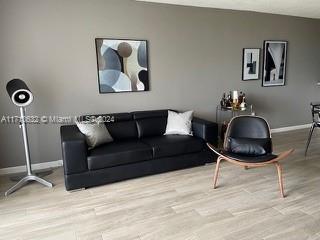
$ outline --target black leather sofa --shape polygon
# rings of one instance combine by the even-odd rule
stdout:
[[[107,122],[106,126],[113,138],[114,142],[99,146],[89,151],[84,136],[78,129],[76,125],[70,125],[62,126],[60,130],[61,136],[62,151],[64,168],[65,184],[67,190],[71,190],[90,187],[122,180],[174,170],[203,165],[208,162],[215,161],[215,156],[207,149],[206,142],[217,145],[218,128],[216,123],[211,122],[194,117],[192,123],[193,136],[171,135],[163,135],[165,131],[168,112],[167,110],[156,110],[154,111],[141,111],[129,113],[104,114],[90,116],[110,116],[114,118],[114,122]]]

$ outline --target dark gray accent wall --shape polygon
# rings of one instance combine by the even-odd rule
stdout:
[[[237,89],[245,91],[250,102],[254,103],[258,114],[268,118],[272,128],[303,124],[310,122],[309,104],[310,100],[320,100],[319,89],[316,84],[320,79],[319,54],[320,32],[320,21],[316,20],[268,14],[144,3],[125,0],[9,0],[0,0],[0,115],[18,115],[18,110],[10,101],[5,90],[6,82],[15,77],[25,79],[35,96],[34,102],[27,110],[30,115],[77,115],[87,113],[105,113],[151,109],[170,108],[183,110],[194,109],[196,115],[209,119],[215,119],[215,108],[219,101],[222,92]],[[96,60],[94,40],[97,37],[147,39],[149,43],[149,58],[151,91],[138,93],[98,94]],[[247,47],[263,47],[263,40],[288,40],[287,86],[283,87],[262,88],[261,81],[241,81],[242,48]],[[59,135],[59,125],[29,125],[32,162],[37,163],[61,159]],[[0,168],[25,164],[21,134],[17,126],[0,124],[0,147],[1,151]]]

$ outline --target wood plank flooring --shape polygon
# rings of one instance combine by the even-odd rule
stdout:
[[[290,148],[296,148],[295,154],[283,163],[286,199],[281,199],[279,194],[276,169],[272,167],[245,170],[223,161],[217,190],[212,189],[212,180],[215,164],[120,182],[71,193],[65,191],[62,168],[55,169],[53,174],[45,177],[56,185],[52,190],[35,183],[23,188],[7,198],[3,196],[5,190],[13,184],[7,175],[0,177],[0,239],[40,240],[151,240],[155,239],[168,240],[212,240],[216,239],[231,240],[284,240],[320,240],[320,134],[316,134],[311,144],[307,159],[303,154],[308,131],[306,129],[291,132],[274,134],[273,139],[276,152]]]

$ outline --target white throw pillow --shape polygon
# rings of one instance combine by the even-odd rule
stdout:
[[[169,110],[168,113],[167,123],[166,130],[164,135],[178,134],[179,135],[192,135],[191,124],[192,119],[193,115],[193,111],[189,111],[182,113],[177,113]]]
[[[106,143],[112,142],[113,140],[103,121],[103,119],[101,116],[91,121],[81,121],[83,122],[76,121],[76,124],[79,130],[86,136],[86,140],[89,147],[89,149],[91,149],[98,146],[103,144]]]

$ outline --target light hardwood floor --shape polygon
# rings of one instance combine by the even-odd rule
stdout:
[[[288,159],[283,162],[286,198],[281,200],[279,194],[276,169],[272,167],[245,170],[223,161],[217,190],[212,188],[212,180],[215,164],[131,180],[71,193],[64,191],[63,172],[61,167],[45,178],[56,184],[52,190],[37,184],[30,184],[7,198],[3,198],[3,193],[12,184],[8,177],[0,177],[0,239],[65,240],[81,239],[100,240],[150,240],[154,239],[169,240],[209,240],[214,239],[237,240],[275,240],[279,239],[298,240],[320,240],[320,135],[314,136],[307,159],[303,156],[303,152],[307,134],[307,129],[285,133],[273,134],[276,152],[293,147],[297,151]]]

